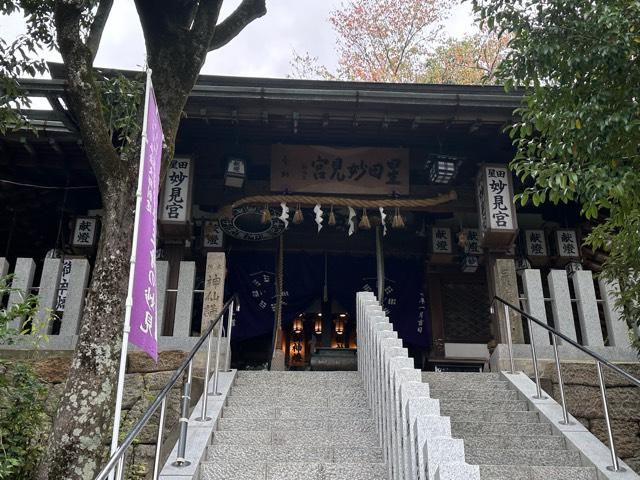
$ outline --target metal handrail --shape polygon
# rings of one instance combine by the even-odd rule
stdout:
[[[159,407],[161,408],[154,462],[153,480],[157,480],[159,472],[159,458],[164,422],[166,402],[166,397],[185,371],[187,371],[187,379],[183,388],[180,424],[180,433],[178,441],[178,457],[174,466],[186,466],[190,463],[184,459],[188,426],[188,413],[192,375],[192,365],[194,357],[206,340],[208,340],[208,347],[204,385],[202,416],[197,421],[207,421],[211,419],[205,416],[208,396],[208,387],[212,332],[217,325],[221,324],[219,329],[216,356],[216,367],[214,381],[214,394],[219,395],[217,391],[220,344],[223,328],[221,320],[228,311],[228,336],[230,336],[233,320],[234,306],[239,311],[239,296],[235,293],[223,306],[220,312],[207,328],[165,386],[160,392],[138,421],[132,428],[94,480],[104,480],[108,477],[114,479],[114,469],[117,465],[115,472],[115,479],[119,480],[123,477],[124,469],[124,455],[128,448]],[[226,362],[230,365],[229,358]],[[230,357],[229,351],[226,356]]]
[[[571,423],[569,417],[567,409],[557,343],[558,337],[595,360],[601,396],[608,434],[612,465],[607,467],[608,470],[619,472],[626,470],[620,467],[615,448],[606,393],[606,388],[601,365],[605,365],[638,387],[640,387],[640,380],[604,358],[600,355],[581,345],[567,336],[516,306],[498,296],[493,296],[492,305],[497,301],[503,304],[507,332],[507,336],[511,373],[515,373],[512,341],[511,334],[511,322],[509,314],[509,309],[513,310],[526,318],[529,324],[530,342],[537,393],[532,398],[543,398],[540,381],[534,338],[531,333],[532,327],[532,322],[543,328],[552,334],[552,341],[563,414],[563,419],[558,423],[566,425]]]

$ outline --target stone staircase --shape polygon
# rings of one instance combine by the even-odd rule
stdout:
[[[212,443],[208,448],[206,459],[200,466],[200,480],[387,480],[387,474],[370,409],[367,404],[360,374],[356,372],[286,372],[240,371],[220,418]]]
[[[520,399],[517,391],[509,389],[507,381],[501,381],[499,373],[444,373],[422,372],[422,380],[430,385],[431,398],[440,399],[441,415],[451,417],[452,437],[464,439],[466,463],[480,466],[481,479],[486,480],[597,480],[596,468],[584,466],[579,453],[568,448],[563,437],[553,434],[552,426],[539,418],[538,413],[529,410],[527,401]]]

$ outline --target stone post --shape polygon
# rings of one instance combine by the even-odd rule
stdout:
[[[598,310],[592,274],[590,271],[577,271],[573,274],[572,279],[577,301],[583,345],[594,347],[599,347],[604,346],[604,343]]]
[[[519,294],[517,284],[517,276],[513,259],[490,258],[488,271],[493,294],[516,306],[520,306],[519,299]],[[498,322],[494,332],[498,335],[500,343],[507,343],[506,326],[506,321],[503,304],[496,302],[495,307],[494,322]],[[510,311],[511,331],[512,339],[513,343],[524,343],[524,337],[521,316],[514,311]]]
[[[11,288],[15,290],[10,293],[7,308],[8,310],[14,305],[22,302],[30,294],[30,290],[32,287],[35,270],[35,264],[32,258],[18,258],[14,270],[14,275]],[[11,323],[10,328],[21,330],[21,319],[16,319]]]
[[[177,296],[173,336],[183,338],[190,337],[191,331],[191,324],[193,304],[193,293],[195,282],[195,262],[191,261],[182,261],[180,263]]]
[[[216,317],[220,312],[222,308],[224,299],[224,290],[226,270],[226,260],[225,253],[221,252],[208,252],[205,275],[205,281],[201,327],[201,333]],[[217,333],[218,326],[213,333]],[[222,322],[217,325],[222,325]]]
[[[4,277],[8,274],[9,264],[8,260],[4,257],[0,257],[0,277]]]
[[[546,324],[547,323],[544,295],[541,278],[540,271],[535,269],[525,269],[522,276],[524,292],[527,302],[527,310],[529,314]],[[534,341],[535,345],[550,345],[550,340],[549,333],[544,328],[537,325],[532,321],[531,324],[530,338]]]
[[[71,337],[77,335],[79,325],[82,315],[85,297],[85,290],[88,283],[90,269],[89,262],[85,259],[71,259],[71,271],[69,275],[69,282],[65,305],[65,309],[63,314],[60,332],[60,336],[64,336]]]
[[[41,325],[45,322],[50,311],[54,308],[57,296],[62,266],[62,260],[58,258],[45,258],[40,281],[38,293],[39,303],[39,309],[37,315],[37,322]],[[46,333],[51,334],[53,323],[49,318],[45,327]]]
[[[599,279],[599,286],[604,306],[605,319],[607,327],[608,339],[609,346],[613,346],[626,348],[630,347],[630,330],[626,322],[621,319],[620,311],[615,304],[615,294],[619,289],[619,285],[615,282],[609,283],[602,279]]]
[[[551,270],[548,276],[548,281],[552,302],[552,308],[554,319],[554,324],[556,329],[571,339],[577,341],[570,294],[566,272],[563,270]],[[557,343],[562,344],[562,340],[559,339]]]

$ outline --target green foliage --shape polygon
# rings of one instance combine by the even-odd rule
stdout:
[[[135,144],[141,131],[141,125],[139,117],[144,91],[144,84],[137,79],[125,77],[122,73],[111,77],[103,76],[100,82],[101,101],[109,132],[115,147],[121,155],[126,154],[129,147]]]
[[[0,360],[0,479],[25,480],[34,478],[36,466],[45,447],[48,419],[44,410],[44,402],[47,392],[45,385],[38,379],[30,365],[26,363]],[[14,341],[10,336],[20,333],[9,326],[17,318],[33,325],[38,309],[38,298],[30,294],[23,301],[9,309],[0,309],[0,345]],[[9,285],[11,277],[0,277],[0,299],[11,291]],[[35,331],[33,337],[40,337]]]
[[[517,111],[518,119],[508,130],[518,151],[511,166],[528,187],[517,197],[523,205],[530,200],[535,206],[549,200],[553,203],[575,201],[580,204],[582,214],[596,225],[584,243],[609,254],[601,275],[606,279],[619,281],[622,291],[618,299],[630,327],[637,327],[640,317],[640,156],[640,0],[612,0],[606,1],[578,0],[472,0],[475,12],[490,29],[512,34],[509,53],[496,73],[507,89],[522,87],[525,93],[522,106]]]

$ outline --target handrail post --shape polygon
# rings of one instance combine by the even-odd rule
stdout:
[[[573,422],[570,422],[567,409],[565,396],[563,379],[562,375],[561,368],[558,351],[556,334],[552,332],[552,340],[554,351],[554,355],[558,379],[559,388],[563,413],[563,420],[558,423],[565,425],[569,425]]]
[[[225,372],[231,372],[231,337],[234,318],[234,309],[230,307],[229,312],[227,330],[226,353]]]
[[[503,304],[506,324],[508,347],[509,356],[510,362],[511,374],[515,373],[514,359],[513,354],[512,336],[511,327],[511,322],[509,312],[509,307],[505,304]]]
[[[117,470],[115,477],[115,480],[122,480],[124,472],[124,464],[125,456],[124,452],[120,458],[119,458]]]
[[[615,448],[609,412],[606,393],[606,388],[602,371],[601,363],[597,360],[596,364],[599,384],[600,386],[600,390],[607,429],[610,450],[612,462],[612,466],[607,466],[607,469],[611,471],[621,471],[616,453]]]
[[[204,393],[203,398],[200,417],[195,420],[205,422],[211,420],[211,417],[207,417],[208,395],[208,388],[210,372],[210,360],[211,354],[212,336],[210,333],[208,336],[207,348],[206,361],[203,390]]]
[[[165,420],[166,400],[166,396],[162,401],[160,409],[160,416],[159,420],[154,459],[153,473],[152,480],[158,480],[159,469],[161,448],[163,437],[164,424]]]
[[[220,355],[221,341],[223,330],[224,322],[220,322],[218,329],[218,333],[216,345],[216,355],[215,366],[214,379],[213,390],[211,395],[218,396],[222,393],[218,392],[219,374]],[[228,311],[228,318],[231,318],[234,307],[234,299],[229,306]]]
[[[187,380],[184,384],[183,389],[181,409],[181,416],[179,420],[180,424],[180,432],[178,442],[177,456],[176,460],[172,465],[179,467],[190,465],[190,462],[185,459],[187,435],[188,431],[188,419],[189,413],[190,393],[192,377],[192,372],[193,360],[190,360],[188,368]]]
[[[542,395],[542,392],[538,367],[537,361],[537,357],[535,345],[534,338],[532,331],[533,326],[532,322],[529,318],[528,320],[530,343],[533,365],[536,387],[536,395],[531,398],[538,399],[546,399],[547,397]]]

